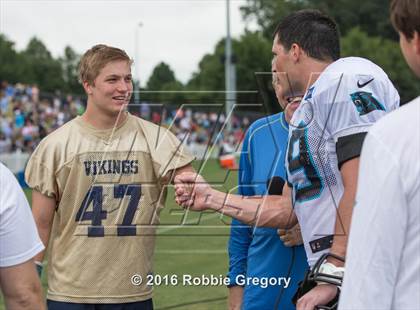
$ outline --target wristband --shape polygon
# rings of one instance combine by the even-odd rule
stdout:
[[[330,282],[334,282],[335,285],[340,286],[341,286],[344,275],[345,268],[343,267],[338,267],[333,264],[329,262],[324,262],[319,268],[319,273],[317,279],[317,284],[333,284]]]

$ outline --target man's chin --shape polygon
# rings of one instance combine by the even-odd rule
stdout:
[[[121,114],[127,110],[126,105],[120,105],[118,106],[113,106],[108,108],[107,111],[107,112],[109,116],[118,117],[119,114]]]
[[[115,100],[113,99],[112,101],[113,105],[118,106],[124,106],[128,104],[129,102],[129,100]]]

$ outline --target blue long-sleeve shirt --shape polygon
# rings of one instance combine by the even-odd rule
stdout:
[[[277,229],[271,228],[256,228],[247,226],[236,220],[232,220],[231,232],[228,249],[229,253],[229,276],[231,285],[241,285],[235,281],[242,278],[237,275],[253,278],[267,278],[290,277],[290,285],[284,289],[284,282],[279,285],[270,285],[264,288],[259,285],[245,285],[242,308],[246,310],[257,309],[274,309],[277,303],[277,309],[287,310],[295,308],[291,301],[291,299],[297,288],[297,283],[303,279],[307,267],[306,258],[303,246],[291,247],[285,247],[277,234]],[[239,177],[239,194],[249,196],[267,194],[267,181],[276,176],[280,177],[285,181],[284,159],[288,136],[288,126],[282,112],[256,121],[250,126],[244,139],[240,160]]]

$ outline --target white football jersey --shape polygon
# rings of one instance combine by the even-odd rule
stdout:
[[[321,73],[316,81],[307,91],[300,105],[293,115],[289,128],[289,140],[286,161],[286,168],[289,182],[293,187],[293,194],[294,210],[300,223],[309,265],[312,266],[323,253],[328,252],[332,242],[337,209],[343,193],[343,188],[336,148],[337,141],[342,137],[359,134],[367,132],[370,126],[387,113],[399,107],[399,94],[384,71],[372,62],[362,58],[351,57],[340,59],[331,64]]]

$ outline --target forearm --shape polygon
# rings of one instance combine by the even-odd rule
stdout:
[[[51,229],[51,226],[44,225],[37,223],[36,218],[35,220],[40,238],[43,243],[45,247],[45,250],[44,250],[39,253],[34,257],[34,261],[39,262],[43,262],[46,250],[48,246]]]
[[[48,197],[34,190],[32,194],[32,212],[38,232],[39,236],[45,247],[47,250],[51,230],[55,214],[56,202],[54,198]],[[45,251],[43,251],[35,256],[35,261],[42,262],[44,257]]]
[[[333,244],[331,248],[331,253],[335,254],[342,257],[346,257],[346,252],[348,240],[353,209],[354,203],[354,195],[350,193],[345,192],[342,197],[339,203],[335,225],[334,237]],[[344,264],[338,260],[334,260],[334,264],[338,266],[342,266]]]
[[[33,260],[32,259],[20,264],[10,267],[0,268],[0,284],[5,300],[6,308],[9,309],[35,309],[33,310],[45,309],[45,307],[41,284],[34,266]]]
[[[297,220],[291,206],[290,199],[280,196],[268,196],[252,197],[229,194],[212,189],[207,196],[206,204],[208,208],[233,218],[237,219],[246,224],[265,227],[288,228],[296,224]]]
[[[356,194],[359,165],[359,157],[350,160],[344,163],[341,168],[341,175],[342,177],[344,190],[337,210],[333,243],[331,249],[331,253],[335,254],[342,257],[345,257],[346,253],[351,221]],[[331,262],[337,266],[342,266],[343,262],[331,258]]]
[[[45,309],[44,299],[42,296],[42,291],[41,287],[35,287],[30,291],[26,291],[24,295],[19,293],[12,296],[5,296],[6,309],[34,310],[40,310]]]

